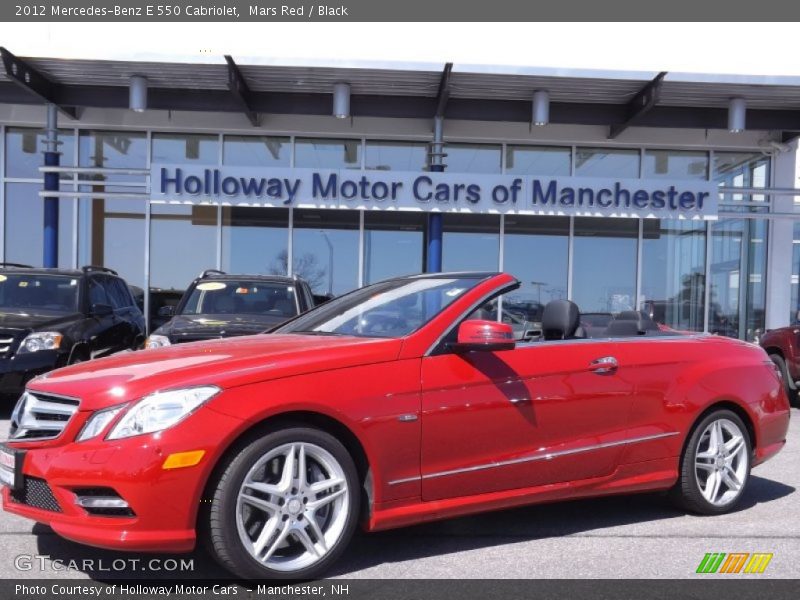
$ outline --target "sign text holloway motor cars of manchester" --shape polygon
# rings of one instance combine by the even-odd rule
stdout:
[[[458,173],[436,173],[335,170],[322,170],[299,168],[202,167],[154,164],[151,170],[151,199],[157,201],[230,203],[236,205],[323,207],[354,209],[382,209],[453,212],[604,216],[680,219],[716,219],[718,205],[716,184],[702,180],[679,180],[481,175]]]

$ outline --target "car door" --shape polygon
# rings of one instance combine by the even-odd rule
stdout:
[[[610,475],[617,465],[625,436],[632,395],[632,384],[614,368],[606,370],[603,365],[614,356],[617,347],[611,340],[569,340],[520,344],[513,350],[460,353],[445,351],[422,358],[421,368],[422,420],[422,493],[424,501],[543,485]]]
[[[121,331],[121,319],[114,313],[113,303],[103,282],[104,276],[93,275],[87,278],[87,289],[89,317],[90,324],[87,330],[90,358],[97,358],[110,355],[120,349],[120,336],[125,334]],[[106,305],[112,307],[112,313],[104,315],[93,314],[92,307],[97,305]]]

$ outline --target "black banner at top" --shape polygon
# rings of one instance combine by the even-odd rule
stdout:
[[[800,21],[800,3],[783,0],[676,0],[561,0],[386,0],[205,0],[40,0],[33,1],[11,0],[0,4],[0,21],[19,22],[303,22],[444,22],[595,21],[602,22],[663,21],[762,21]],[[680,39],[670,40],[654,40],[653,43],[681,43]],[[565,45],[575,41],[565,40]]]

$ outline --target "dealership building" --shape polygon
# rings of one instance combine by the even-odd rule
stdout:
[[[229,57],[214,64],[88,60],[18,56],[3,48],[0,75],[0,258],[7,263],[67,267],[95,264],[115,269],[131,284],[147,290],[183,289],[203,270],[297,275],[308,280],[316,292],[338,294],[392,276],[424,271],[501,270],[515,275],[523,285],[503,302],[535,307],[557,298],[572,298],[586,314],[642,309],[670,326],[754,340],[764,329],[790,324],[799,310],[800,228],[797,137],[800,133],[800,78],[560,70],[443,65],[296,66],[252,64]]]

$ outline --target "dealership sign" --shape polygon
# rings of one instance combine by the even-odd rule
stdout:
[[[296,168],[214,167],[156,164],[151,168],[151,199],[155,201],[256,206],[402,210],[436,212],[493,213],[695,219],[716,219],[718,196],[716,185],[709,181],[679,180],[493,175],[454,173],[301,169]]]

